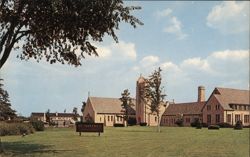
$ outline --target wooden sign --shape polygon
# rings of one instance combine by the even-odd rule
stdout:
[[[76,132],[79,132],[80,137],[81,136],[81,132],[98,132],[99,137],[101,132],[103,133],[104,129],[103,123],[76,123]]]

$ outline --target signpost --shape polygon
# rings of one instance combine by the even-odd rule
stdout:
[[[76,132],[79,132],[79,136],[81,136],[81,132],[98,132],[99,137],[101,132],[103,133],[104,132],[104,128],[103,123],[83,123],[79,122],[77,123],[76,124]]]

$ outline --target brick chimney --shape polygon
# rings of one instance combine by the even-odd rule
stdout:
[[[205,100],[205,87],[203,86],[199,86],[198,89],[198,102],[206,101]]]

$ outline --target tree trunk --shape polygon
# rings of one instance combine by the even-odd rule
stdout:
[[[160,127],[160,117],[161,116],[157,115],[158,120],[158,124],[157,128],[158,132],[161,132]]]

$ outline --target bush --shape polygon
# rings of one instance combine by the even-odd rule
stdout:
[[[140,126],[147,126],[147,123],[146,122],[142,122],[141,121]]]
[[[228,123],[223,122],[221,123],[216,124],[221,127],[219,128],[233,128],[233,126],[232,125]]]
[[[122,124],[117,123],[113,125],[115,126],[113,127],[124,127],[124,124]]]
[[[32,123],[31,124],[36,131],[44,131],[44,127],[45,129],[44,124],[42,121],[35,120],[30,122]]]
[[[219,130],[220,127],[217,125],[211,125],[207,127],[209,128],[207,129],[212,130]]]
[[[26,123],[9,123],[1,122],[0,125],[0,136],[11,135],[18,135],[27,134],[34,133],[34,129],[30,124]]]
[[[130,116],[127,122],[128,122],[128,125],[133,126],[131,125],[136,125],[136,118],[132,118]]]
[[[238,121],[237,121],[234,127],[235,130],[242,130],[243,128],[242,121],[240,120]]]
[[[208,124],[206,123],[201,123],[202,125],[202,127],[208,127]]]
[[[183,119],[177,119],[175,122],[175,124],[179,126],[180,127],[184,126],[183,125]]]
[[[196,129],[201,129],[202,128],[202,124],[199,119],[196,124]]]
[[[190,127],[198,127],[196,126],[200,127],[201,126],[201,122],[200,122],[199,118],[195,118],[193,122],[192,121],[190,125],[192,126]]]

